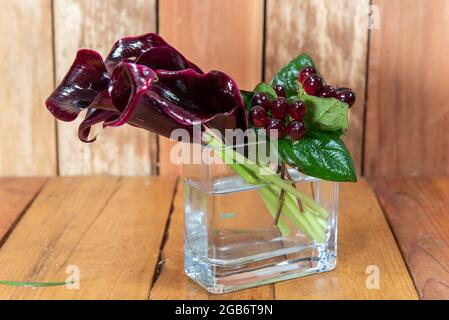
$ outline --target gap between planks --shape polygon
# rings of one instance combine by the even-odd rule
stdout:
[[[215,295],[209,294],[188,278],[183,271],[183,220],[182,185],[178,185],[178,192],[175,198],[174,207],[168,232],[168,239],[162,250],[164,265],[158,277],[151,290],[150,299],[225,299],[240,300],[263,299],[418,299],[417,293],[390,229],[385,220],[374,192],[363,178],[356,184],[342,184],[341,195],[338,264],[336,270],[329,272],[277,283],[222,295]],[[380,288],[369,289],[366,285],[368,275],[366,271],[369,265],[375,265],[379,267],[381,279]]]
[[[449,219],[449,201],[447,196],[449,192],[449,178],[445,176],[434,176],[432,177],[404,177],[378,178],[369,180],[377,191],[378,197],[397,240],[404,258],[412,276],[416,287],[422,299],[449,299],[449,269],[447,265],[449,250]]]
[[[29,288],[0,286],[0,299],[147,299],[151,284],[158,261],[160,250],[176,184],[175,180],[156,177],[118,179],[113,177],[77,177],[75,178],[54,178],[50,180],[37,197],[0,251],[0,279],[27,281],[59,281],[67,278],[65,267],[69,265],[78,265],[81,273],[81,290],[68,290],[64,287]]]
[[[15,207],[10,209],[13,210],[19,208],[17,212],[12,212],[12,221],[0,221],[1,222],[7,225],[0,229],[0,250],[6,242],[21,220],[45,186],[49,180],[46,178],[0,178],[0,183],[4,183],[9,180],[14,182],[19,181],[27,182],[31,182],[26,185],[26,188],[31,188],[30,195],[23,194],[27,193],[22,190],[18,190],[13,187],[6,191],[14,192],[12,193],[20,192],[24,199],[18,201],[22,203],[14,203]],[[0,185],[0,192],[3,191]],[[3,214],[0,219],[4,219]],[[35,183],[38,186],[34,186]],[[6,208],[8,210],[11,208]]]
[[[179,188],[179,186],[180,180],[178,176],[176,179],[175,188],[172,196],[170,209],[169,212],[166,224],[164,230],[163,239],[162,239],[159,251],[159,257],[156,266],[154,274],[151,282],[150,289],[148,293],[148,300],[150,299],[151,291],[160,274],[161,270],[163,267],[163,249],[168,239],[168,232],[170,225],[171,219],[174,209],[174,204],[175,198],[177,195]]]

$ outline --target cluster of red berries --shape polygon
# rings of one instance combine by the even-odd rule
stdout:
[[[287,135],[294,141],[301,139],[306,133],[307,129],[304,121],[304,117],[307,112],[307,107],[303,101],[296,100],[289,104],[286,99],[285,87],[276,84],[273,88],[277,95],[273,100],[267,95],[263,93],[257,93],[253,96],[250,114],[250,119],[254,127],[261,128],[265,128],[270,135],[270,130],[278,130],[278,138],[282,138]],[[305,92],[309,95],[326,98],[335,98],[346,103],[351,107],[354,103],[356,99],[355,93],[351,89],[342,87],[338,88],[330,85],[326,85],[314,67],[308,66],[301,70],[298,79],[303,87]]]
[[[327,98],[335,98],[341,101],[347,103],[351,107],[354,103],[356,99],[355,93],[351,89],[342,87],[343,88],[336,88],[332,86],[324,84],[323,80],[317,73],[315,68],[309,66],[302,70],[299,76],[299,81],[302,85],[305,92],[309,95]]]
[[[270,135],[270,130],[278,130],[278,138],[280,139],[287,135],[294,141],[301,139],[306,134],[306,126],[303,119],[307,111],[306,105],[302,101],[297,100],[289,104],[285,97],[285,87],[277,85],[273,88],[278,96],[274,99],[270,99],[269,96],[263,93],[257,93],[253,96],[252,103],[252,107],[250,111],[250,118],[254,127],[261,128],[265,128]]]

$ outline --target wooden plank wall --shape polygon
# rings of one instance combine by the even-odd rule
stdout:
[[[242,89],[250,89],[262,79],[262,56],[264,4],[263,0],[249,0],[243,1],[237,0],[215,1],[185,0],[160,0],[159,22],[160,34],[193,61],[197,62],[204,71],[213,70],[222,70],[234,78]],[[169,157],[170,148],[173,144],[167,139],[161,138],[160,143],[160,175],[170,175],[180,172],[181,167],[171,164]]]
[[[380,176],[435,175],[449,173],[449,98],[447,86],[449,75],[449,0],[373,0],[373,4],[377,5],[381,11],[380,28],[371,34],[368,87],[368,106],[365,151],[365,173],[370,176]]]
[[[103,56],[107,55],[115,41],[122,36],[139,34],[156,31],[156,0],[125,1],[119,0],[98,0],[94,1],[72,0],[54,0],[54,15],[55,69],[57,82],[59,83],[72,63],[78,48],[89,47],[99,51]],[[118,129],[110,128],[101,133],[96,143],[86,145],[75,138],[78,125],[80,120],[70,123],[58,122],[58,138],[59,166],[61,175],[97,174],[130,175],[147,175],[153,173],[157,155],[157,141],[155,135],[126,126]]]
[[[2,0],[1,4],[0,17],[0,27],[2,38],[2,44],[0,48],[0,111],[0,175],[4,176],[13,175],[23,176],[28,175],[53,175],[57,173],[56,166],[56,148],[55,122],[43,108],[43,102],[53,87],[52,23],[51,6],[51,0],[34,0],[8,1]]]
[[[262,79],[269,80],[279,67],[300,52],[306,51],[313,55],[328,83],[354,87],[358,95],[358,102],[351,111],[351,129],[345,140],[354,157],[358,171],[368,176],[400,176],[449,173],[449,135],[445,130],[449,123],[449,100],[444,86],[449,75],[449,41],[447,35],[449,24],[449,0],[246,0],[138,0],[134,1],[104,0],[89,1],[77,0],[1,0],[2,8],[0,14],[5,46],[1,46],[0,98],[2,115],[0,119],[0,176],[23,175],[75,175],[88,174],[143,175],[153,174],[172,175],[181,172],[169,162],[170,143],[151,134],[131,128],[106,129],[96,143],[88,146],[76,140],[76,123],[56,123],[42,105],[56,82],[61,80],[79,47],[93,47],[105,55],[115,40],[122,36],[157,31],[205,70],[220,69],[231,75],[243,89],[249,89]],[[370,3],[378,8],[379,29],[368,30],[367,23]]]
[[[266,58],[265,62],[266,80],[270,80],[283,65],[300,52],[307,52],[312,56],[327,83],[340,86],[351,87],[357,92],[357,101],[351,110],[350,123],[350,130],[345,138],[346,143],[352,154],[356,166],[360,172],[361,168],[363,139],[363,127],[365,92],[368,29],[366,24],[369,0],[321,0],[317,1],[273,0],[267,0],[266,38]]]

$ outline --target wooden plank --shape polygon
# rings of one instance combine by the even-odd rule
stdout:
[[[397,178],[377,179],[373,181],[381,203],[392,227],[420,295],[424,299],[449,299],[449,271],[448,267],[449,247],[449,177],[436,177],[430,178],[418,177],[416,178]]]
[[[266,55],[265,68],[267,81],[271,80],[275,73],[290,60],[303,52],[309,53],[314,59],[318,68],[328,83],[335,85],[352,87],[357,95],[357,100],[350,112],[350,129],[344,139],[353,156],[357,170],[361,172],[363,136],[363,125],[365,94],[367,47],[368,41],[367,16],[369,0],[319,0],[305,0],[301,1],[289,0],[278,1],[272,0],[267,0],[266,41]]]
[[[133,178],[93,177],[91,178],[55,178],[47,184],[0,251],[0,279],[5,280],[30,281],[65,281],[68,276],[66,272],[68,266],[79,267],[80,277],[80,290],[69,290],[65,287],[45,287],[36,289],[19,287],[1,287],[0,299],[146,299],[149,293],[156,266],[175,187],[175,180],[155,178]]]
[[[29,205],[43,186],[46,181],[46,178],[0,178],[0,243],[2,243],[5,236],[14,224]]]
[[[373,191],[363,179],[356,184],[346,184],[342,186],[341,195],[341,212],[340,216],[338,264],[336,270],[330,272],[278,283],[274,285],[270,285],[223,295],[210,295],[190,280],[183,273],[183,226],[182,222],[183,210],[181,189],[177,194],[168,234],[168,240],[163,250],[163,267],[150,294],[150,299],[237,299],[282,299],[416,299],[417,295],[411,280],[391,232],[380,209]],[[366,272],[368,266],[378,266],[380,273],[380,289],[368,289],[365,284],[369,276]]]
[[[93,48],[106,56],[115,41],[124,36],[142,34],[156,30],[156,13],[155,0],[143,0],[127,2],[119,0],[100,0],[94,1],[72,0],[54,0],[55,39],[56,75],[58,83],[62,79],[72,62],[78,49],[85,47]],[[61,175],[99,174],[128,175],[141,175],[154,174],[157,160],[157,137],[153,134],[127,126],[119,128],[109,128],[102,132],[96,143],[90,144],[84,144],[77,139],[77,128],[82,117],[73,123],[66,123],[58,122],[58,133],[60,171]]]
[[[263,0],[251,0],[241,1],[237,0],[217,1],[185,0],[164,0],[159,3],[159,30],[161,35],[188,58],[195,62],[205,71],[214,70],[220,70],[230,75],[242,89],[251,89],[261,80],[262,72],[263,12]],[[160,175],[172,175],[181,173],[180,166],[173,165],[169,159],[170,149],[174,144],[167,139],[161,138],[159,142],[160,146]]]
[[[44,107],[44,101],[53,88],[53,65],[51,21],[51,0],[24,0],[22,1],[3,1],[0,13],[0,26],[3,44],[0,48],[0,69],[2,73],[0,80],[0,97],[2,114],[0,118],[0,176],[53,175],[57,172],[55,122]]]
[[[449,124],[449,103],[447,99],[447,91],[446,80],[449,76],[449,41],[447,35],[449,24],[449,2],[444,0],[398,0],[394,1],[380,0],[373,0],[373,4],[378,6],[380,14],[380,30],[372,30],[370,49],[366,143],[365,174],[374,177],[408,176],[413,175],[436,175],[449,173],[449,160],[447,153],[449,146],[449,137],[447,131]]]
[[[417,299],[417,294],[393,236],[380,208],[374,193],[365,180],[361,179],[357,184],[341,184],[339,221],[338,260],[336,269],[330,272],[275,284],[275,293],[276,299]],[[379,289],[365,285],[372,273],[378,267],[380,284]]]
[[[273,286],[271,285],[250,289],[240,291],[228,294],[218,295],[209,294],[202,288],[187,277],[183,271],[184,267],[184,206],[183,201],[184,189],[182,180],[178,187],[173,206],[173,212],[171,216],[167,237],[167,241],[162,250],[162,266],[161,271],[156,280],[150,294],[150,299],[157,300],[174,299],[179,300],[184,299],[188,300],[201,299],[223,299],[242,300],[265,299],[274,299]],[[253,205],[242,202],[242,206],[249,205]]]

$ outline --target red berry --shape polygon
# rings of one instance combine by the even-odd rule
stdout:
[[[267,95],[263,93],[259,92],[254,95],[252,101],[252,106],[262,106],[263,108],[268,109],[270,106],[270,101]]]
[[[270,130],[277,130],[277,137],[279,138],[283,138],[285,134],[285,127],[282,120],[277,119],[270,119],[266,127],[265,127],[267,131],[267,135],[269,136],[274,132],[270,132]]]
[[[323,86],[323,83],[321,77],[317,75],[312,75],[306,79],[303,84],[303,87],[306,93],[313,96],[317,96],[322,90]]]
[[[310,66],[303,68],[301,72],[300,71],[299,80],[302,85],[304,81],[309,77],[316,74],[316,71],[314,67]]]
[[[339,100],[348,104],[350,108],[355,102],[356,98],[356,97],[355,93],[350,89],[346,88],[338,88],[335,97]]]
[[[282,97],[277,97],[279,98],[274,99],[271,105],[271,109],[272,117],[278,119],[284,119],[287,113],[288,109],[288,103],[286,99]]]
[[[293,120],[301,120],[305,115],[307,111],[307,106],[302,101],[298,100],[296,101],[294,101],[289,107],[289,114]]]
[[[336,91],[335,87],[328,85],[324,85],[321,92],[320,92],[319,96],[325,98],[330,98],[335,97],[336,93]]]
[[[278,97],[284,97],[285,99],[286,95],[285,88],[281,85],[275,85],[273,88],[276,93]]]
[[[300,139],[305,135],[306,131],[306,127],[304,122],[302,121],[293,121],[289,123],[286,130],[290,138],[295,141]]]
[[[250,116],[252,123],[255,127],[263,128],[264,127],[268,124],[269,120],[269,118],[268,114],[265,109],[261,106],[256,106],[252,108],[250,112]]]

